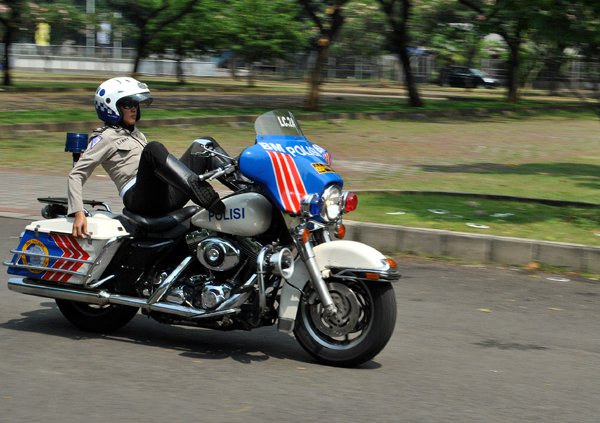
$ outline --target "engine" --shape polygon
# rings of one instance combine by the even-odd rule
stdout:
[[[248,238],[228,239],[222,237],[211,231],[203,229],[191,233],[185,238],[189,249],[196,257],[202,268],[200,273],[180,278],[166,294],[165,299],[171,303],[209,310],[214,310],[230,298],[233,292],[247,280],[248,274],[243,270],[249,267],[248,271],[253,270],[259,253],[263,246],[259,243]]]
[[[200,266],[196,266],[197,273],[180,277],[166,294],[165,299],[170,303],[208,310],[214,310],[234,296],[238,296],[242,292],[248,292],[248,288],[254,285],[257,273],[263,278],[267,273],[284,278],[290,277],[293,270],[293,258],[289,249],[278,247],[272,245],[264,246],[254,239],[246,237],[224,237],[214,232],[205,229],[201,229],[188,234],[186,238],[187,246],[197,259]],[[154,285],[159,285],[162,281],[160,276]]]

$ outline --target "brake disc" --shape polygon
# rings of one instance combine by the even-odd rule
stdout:
[[[357,324],[362,313],[360,304],[354,292],[346,285],[334,282],[327,285],[334,304],[337,309],[337,313],[333,315],[329,316],[324,315],[324,309],[320,303],[310,306],[310,314],[316,328],[322,333],[330,337],[339,337],[347,335],[353,332]]]

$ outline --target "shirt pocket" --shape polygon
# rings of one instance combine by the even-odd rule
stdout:
[[[134,140],[130,140],[129,139],[125,140],[118,140],[121,142],[118,142],[116,146],[117,154],[122,157],[126,157],[130,155],[135,153],[136,151],[140,149],[138,143],[137,144]]]

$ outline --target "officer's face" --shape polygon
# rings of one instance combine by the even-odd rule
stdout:
[[[121,114],[123,117],[123,121],[125,124],[133,126],[136,122],[136,120],[139,104],[135,103],[131,104],[129,104],[123,107],[120,107]]]

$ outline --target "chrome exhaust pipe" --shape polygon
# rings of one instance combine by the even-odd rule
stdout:
[[[8,278],[8,288],[13,291],[25,294],[48,298],[61,299],[88,303],[102,306],[108,304],[108,295],[103,294],[107,291],[91,292],[69,287],[41,285],[33,282],[29,282],[26,278]]]
[[[9,278],[8,283],[8,288],[13,291],[25,294],[48,298],[68,300],[103,306],[110,304],[120,305],[141,308],[149,312],[151,311],[160,312],[177,315],[186,318],[197,319],[223,316],[239,312],[239,308],[230,308],[222,310],[208,311],[193,308],[169,303],[157,303],[149,304],[146,299],[109,293],[105,290],[94,292],[68,287],[43,285],[38,283],[32,282],[26,278]]]

